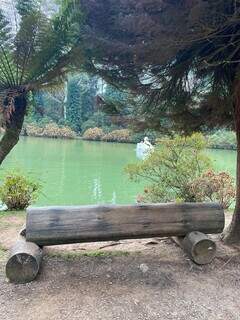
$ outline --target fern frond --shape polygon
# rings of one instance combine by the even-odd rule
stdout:
[[[4,11],[0,2],[0,93],[10,89],[19,90],[24,87],[27,90],[33,90],[57,85],[65,80],[66,73],[72,70],[77,65],[74,60],[78,61],[78,66],[84,60],[80,53],[78,40],[80,31],[81,22],[83,18],[78,1],[72,0],[63,1],[60,11],[53,16],[49,17],[42,11],[41,0],[5,0]]]

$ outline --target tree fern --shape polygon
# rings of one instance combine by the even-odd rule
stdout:
[[[75,0],[70,0],[62,3],[59,12],[52,17],[47,16],[42,9],[41,2],[37,0],[5,0],[4,5],[0,5],[0,109],[3,116],[3,123],[5,124],[6,132],[11,128],[13,137],[14,130],[12,130],[16,121],[15,117],[20,115],[22,116],[26,113],[18,113],[17,108],[26,108],[27,95],[30,91],[34,91],[54,85],[60,82],[66,73],[73,68],[73,63],[74,59],[79,59],[78,50],[78,37],[82,16],[81,12],[75,8]],[[0,164],[18,140],[19,128],[15,129],[16,135],[6,147],[6,137],[0,143]],[[69,10],[71,10],[71,18],[69,21]],[[5,149],[4,153],[1,149]]]

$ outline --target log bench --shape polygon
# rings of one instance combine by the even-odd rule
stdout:
[[[223,210],[220,205],[212,203],[169,203],[167,204],[125,205],[109,205],[87,206],[29,208],[27,211],[26,226],[26,230],[22,231],[20,237],[11,252],[6,267],[6,275],[11,282],[18,283],[25,283],[34,280],[39,271],[42,255],[42,247],[54,245],[89,242],[108,241],[127,239],[134,239],[158,237],[174,237],[175,241],[186,251],[192,260],[199,264],[205,264],[211,262],[215,255],[216,250],[216,246],[214,242],[208,238],[206,234],[214,234],[223,232],[225,219]]]

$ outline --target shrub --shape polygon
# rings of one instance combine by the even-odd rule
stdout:
[[[25,129],[26,133],[28,136],[41,137],[43,134],[43,128],[41,127],[39,127],[33,124],[29,124],[27,125],[26,125]]]
[[[190,137],[183,137],[177,136],[173,139],[167,138],[159,140],[154,152],[143,161],[136,164],[132,164],[127,167],[126,170],[131,180],[138,182],[138,181],[143,180],[144,182],[149,181],[150,183],[145,189],[144,194],[140,196],[142,202],[148,202],[175,201],[177,200],[188,201],[194,201],[194,196],[190,187],[189,186],[192,181],[197,178],[211,166],[210,159],[205,155],[204,150],[206,146],[206,141],[201,134],[194,134]]]
[[[91,129],[99,126],[96,125],[96,122],[90,119],[86,121],[81,125],[81,128],[83,133],[87,131],[89,129]]]
[[[21,174],[12,172],[7,174],[3,179],[0,188],[0,197],[2,202],[7,206],[9,210],[23,210],[31,204],[36,201],[40,190],[40,184],[32,180],[32,179]]]
[[[55,123],[51,123],[46,125],[43,132],[43,136],[47,137],[56,138],[63,138],[72,139],[76,138],[76,134],[75,133],[71,128],[67,127],[60,127],[56,124]]]
[[[214,134],[207,136],[208,142],[209,142],[209,146],[213,148],[230,149],[236,149],[236,135],[233,131],[223,130],[219,130],[214,133]]]
[[[121,129],[117,126],[113,124],[112,124],[108,126],[103,126],[102,128],[105,134],[109,133],[113,131],[119,130]]]
[[[229,174],[225,172],[215,173],[211,170],[204,173],[199,177],[194,180],[191,184],[191,191],[194,196],[196,201],[200,201],[200,202],[204,201],[219,202],[224,209],[228,209],[234,201],[235,197],[235,191],[234,180]]]
[[[84,136],[83,134],[83,139],[88,140],[98,141],[101,140],[104,134],[103,130],[100,128],[94,127],[96,128],[91,128],[85,131]]]
[[[74,131],[68,127],[65,126],[61,127],[54,123],[49,123],[44,126],[45,127],[40,127],[36,125],[32,124],[28,124],[26,127],[26,132],[28,136],[40,137],[57,138],[73,139],[77,137]]]
[[[127,143],[131,142],[131,138],[130,131],[127,129],[121,129],[119,130],[115,130],[109,133],[105,134],[102,138],[103,141],[114,142],[118,142]]]
[[[99,128],[108,127],[112,124],[111,123],[109,118],[110,117],[103,112],[100,111],[93,113],[93,115],[86,121],[81,125],[81,129],[83,133],[84,132],[89,129],[92,128],[98,127]]]
[[[142,132],[134,133],[133,132],[132,137],[131,139],[133,143],[138,143],[144,139],[144,137],[146,137],[147,136],[151,142],[151,143],[155,144],[155,140],[156,142],[157,138],[159,138],[161,134],[156,132],[152,130],[146,130]]]
[[[53,120],[50,118],[46,116],[42,117],[41,117],[37,120],[36,125],[43,128],[50,123],[53,123]]]
[[[40,115],[36,118],[34,118],[30,116],[27,116],[24,121],[25,124],[28,125],[32,125],[43,128],[44,127],[49,123],[52,123],[53,121],[52,119],[46,116],[40,116]]]

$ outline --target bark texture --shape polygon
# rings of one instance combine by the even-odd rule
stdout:
[[[224,213],[220,205],[212,203],[185,203],[181,204],[169,203],[164,204],[128,205],[115,206],[111,205],[99,206],[52,207],[32,208],[27,208],[26,231],[26,240],[42,246],[87,242],[110,241],[125,239],[131,239],[172,236],[184,236],[190,232],[195,231],[199,231],[205,233],[221,233],[224,228]]]
[[[223,239],[225,243],[230,244],[236,244],[240,243],[240,81],[239,81],[235,84],[234,97],[235,126],[237,142],[237,156],[236,179],[236,201],[235,208],[231,224],[223,235]]]
[[[0,143],[0,165],[1,165],[3,161],[10,152],[18,142],[19,141],[19,137],[23,126],[24,118],[26,112],[26,108],[27,104],[26,96],[23,94],[24,95],[16,96],[14,99],[14,108],[10,115],[8,120],[6,121],[6,125],[5,132]]]

